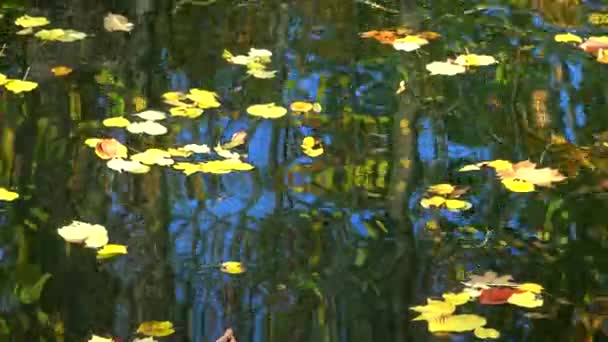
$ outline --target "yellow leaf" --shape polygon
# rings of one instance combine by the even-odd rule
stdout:
[[[58,77],[65,76],[69,75],[73,70],[70,68],[66,66],[58,66],[51,68],[51,72],[53,75]]]
[[[90,248],[99,248],[105,246],[109,241],[109,239],[106,228],[100,225],[90,225],[88,228],[88,236],[84,241],[85,247]]]
[[[49,20],[45,17],[34,17],[26,15],[20,17],[15,20],[15,24],[22,27],[27,28],[44,26],[50,24]]]
[[[431,332],[462,332],[471,331],[483,326],[486,324],[486,319],[480,316],[472,314],[463,314],[459,315],[455,315],[444,317],[438,317],[428,321],[428,330]]]
[[[203,109],[210,108],[215,108],[221,105],[217,100],[218,95],[214,92],[209,91],[200,89],[190,89],[189,94],[185,97],[196,103],[198,107]]]
[[[108,240],[107,230],[102,226],[79,221],[74,221],[70,224],[57,229],[58,234],[67,242],[74,243],[85,243],[85,246],[91,248],[98,248],[107,244]]]
[[[196,118],[202,115],[203,114],[203,110],[199,108],[193,107],[183,106],[180,106],[176,107],[172,107],[170,110],[171,115],[174,116],[182,116],[190,118]]]
[[[311,148],[315,145],[315,141],[314,137],[308,136],[303,139],[301,146],[303,148]]]
[[[167,151],[171,156],[176,157],[183,157],[185,158],[190,156],[191,154],[192,156],[192,152],[190,151],[185,150],[183,147],[178,147],[180,148],[168,148]]]
[[[39,30],[34,36],[42,40],[47,41],[72,42],[86,38],[87,35],[85,33],[69,29],[63,30],[65,29],[53,29],[49,30]]]
[[[321,147],[319,148],[307,148],[303,149],[303,153],[310,157],[315,158],[323,154],[324,153],[324,149]]]
[[[493,168],[497,171],[502,171],[511,170],[513,165],[510,161],[498,159],[499,160],[495,160],[487,162],[482,163],[483,165],[488,166]]]
[[[168,166],[173,164],[175,162],[171,158],[171,154],[168,152],[163,150],[151,148],[141,153],[135,154],[131,156],[131,160],[139,162],[148,165],[154,165],[154,164],[162,166]]]
[[[517,288],[521,290],[531,292],[537,294],[543,293],[542,292],[544,288],[542,285],[534,283],[526,283],[519,285]]]
[[[13,201],[19,197],[19,194],[15,192],[10,191],[5,188],[0,187],[0,201]]]
[[[96,147],[98,143],[102,141],[102,139],[96,138],[87,138],[83,143],[89,147],[95,148]]]
[[[181,170],[184,174],[188,176],[195,173],[200,172],[202,172],[200,165],[201,164],[195,163],[184,162],[180,162],[173,165],[173,168],[177,170]]]
[[[186,95],[180,92],[167,92],[162,95],[162,98],[167,101],[180,101],[184,99]]]
[[[240,274],[245,272],[246,270],[245,266],[240,262],[232,261],[226,261],[228,262],[223,262],[220,267],[221,271],[225,273],[232,274]]]
[[[515,178],[506,178],[502,180],[503,185],[509,190],[513,192],[531,192],[535,190],[535,186],[531,183],[524,180],[520,180]]]
[[[134,24],[130,22],[125,16],[117,14],[109,13],[104,18],[104,27],[107,31],[111,32],[118,31],[130,32],[134,28]]]
[[[277,106],[273,103],[263,104],[253,105],[247,108],[247,112],[251,115],[270,119],[279,118],[283,116],[287,113],[286,109],[280,106]]]
[[[98,157],[102,159],[107,160],[114,158],[126,158],[128,153],[128,148],[115,139],[111,138],[109,139],[100,139],[95,146],[95,153]]]
[[[314,112],[320,113],[322,110],[323,109],[321,104],[317,102],[316,101],[313,105],[313,108],[312,108]]]
[[[430,198],[426,198],[422,199],[420,203],[423,208],[428,209],[432,207],[438,207],[442,205],[446,202],[446,199],[442,197],[438,196],[434,196]]]
[[[125,245],[113,244],[105,244],[101,249],[97,251],[97,259],[103,259],[110,258],[115,256],[127,254],[127,248]]]
[[[568,43],[572,42],[575,43],[582,43],[582,38],[576,35],[569,33],[565,33],[567,34],[558,34],[554,36],[554,40],[557,42]]]
[[[6,76],[6,75],[0,73],[0,85],[3,85],[8,82],[9,79]]]
[[[465,67],[460,65],[448,62],[433,62],[426,65],[426,69],[433,75],[446,75],[450,76],[462,73],[466,71]]]
[[[101,337],[96,335],[92,335],[92,337],[87,341],[90,342],[111,342],[115,341],[111,338],[109,338]]]
[[[537,295],[531,292],[525,292],[521,293],[515,293],[508,298],[508,303],[519,306],[528,308],[532,308],[539,307],[543,305],[543,299],[538,297],[537,299]]]
[[[458,170],[460,172],[476,171],[480,170],[480,167],[476,164],[468,164],[470,165],[466,165]]]
[[[163,135],[167,133],[168,129],[164,126],[154,121],[144,121],[142,122],[136,122],[129,124],[126,128],[128,132],[135,134],[139,134],[143,133],[154,136],[159,135]]]
[[[429,43],[429,41],[425,39],[415,35],[408,35],[408,36],[394,40],[393,43],[393,47],[397,50],[403,51],[407,51],[407,52],[416,50],[420,48],[420,47]]]
[[[26,81],[15,79],[9,79],[4,85],[6,89],[12,92],[17,94],[23,92],[27,92],[31,91],[36,88],[37,88],[38,84],[34,82]]]
[[[116,127],[123,128],[128,126],[131,122],[123,116],[118,116],[120,117],[114,117],[108,118],[103,120],[102,124],[107,127]]]
[[[267,79],[274,78],[276,75],[277,71],[271,71],[263,69],[257,69],[248,68],[247,73],[257,78],[262,79]]]
[[[443,184],[438,184],[430,186],[427,190],[427,192],[432,193],[439,195],[447,195],[452,193],[455,189],[453,185],[445,183],[441,183]]]
[[[465,304],[466,303],[471,299],[471,297],[468,293],[463,291],[464,292],[457,293],[453,293],[451,292],[442,294],[442,296],[446,302],[452,303],[452,304],[456,306]]]
[[[188,144],[183,147],[183,148],[186,152],[187,151],[199,154],[206,154],[211,152],[211,150],[207,145],[203,144],[203,145],[192,144]]]
[[[427,305],[423,306],[419,306],[411,307],[410,309],[421,314],[417,317],[413,320],[429,320],[445,316],[450,315],[454,312],[456,308],[454,304],[450,302],[437,300],[427,299]]]
[[[496,339],[500,337],[500,333],[498,330],[491,328],[487,328],[479,327],[474,330],[474,334],[477,338],[482,339]]]
[[[161,112],[162,111],[151,110],[147,110],[133,115],[142,119],[150,121],[157,121],[164,120],[166,117],[165,113]]]
[[[295,101],[297,102],[293,102],[290,106],[290,109],[295,112],[308,112],[312,110],[313,110],[313,106],[311,103],[300,101]]]
[[[485,66],[497,63],[496,59],[494,57],[486,55],[469,54],[465,55],[459,55],[454,62],[455,63],[462,66]]]
[[[172,323],[168,321],[148,321],[140,324],[136,332],[147,336],[161,337],[168,336],[174,333],[175,331]]]
[[[463,200],[449,199],[445,200],[446,209],[453,211],[458,211],[467,210],[471,208],[472,207],[471,203]]]

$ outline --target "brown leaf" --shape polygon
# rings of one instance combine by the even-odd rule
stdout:
[[[464,284],[470,287],[487,288],[491,286],[516,286],[520,284],[514,283],[511,275],[506,275],[498,276],[496,272],[491,271],[487,271],[482,275],[474,275],[470,276],[469,280],[466,282]]]
[[[557,170],[549,168],[536,169],[536,164],[526,160],[512,165],[512,170],[504,170],[496,172],[501,179],[516,179],[526,181],[535,185],[548,187],[554,182],[559,182],[567,179]]]
[[[134,28],[134,24],[130,23],[128,19],[124,16],[117,14],[109,13],[104,19],[104,27],[108,32],[121,31],[129,32]]]
[[[230,328],[228,328],[225,332],[223,336],[216,340],[216,342],[237,342],[237,340],[233,333],[233,330]]]

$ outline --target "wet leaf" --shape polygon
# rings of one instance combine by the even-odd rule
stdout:
[[[136,332],[147,336],[161,337],[168,336],[174,333],[175,331],[172,323],[168,321],[148,321],[140,324]]]
[[[126,160],[121,158],[113,158],[107,162],[107,167],[116,171],[121,172],[127,172],[137,174],[141,174],[146,173],[150,171],[150,167],[139,162],[135,161]]]
[[[486,324],[486,319],[480,316],[472,314],[463,314],[457,315],[436,318],[434,319],[428,320],[428,330],[431,332],[461,332],[472,331]]]
[[[134,122],[130,124],[126,127],[127,131],[134,134],[145,134],[154,136],[167,134],[168,130],[166,127],[154,121],[145,121],[141,122]]]
[[[220,270],[225,273],[232,274],[241,274],[245,272],[246,270],[245,266],[240,262],[232,261],[226,261],[228,262],[223,262],[220,267]]]
[[[15,79],[9,79],[4,85],[5,88],[10,91],[17,94],[24,92],[28,92],[38,87],[38,84],[35,82],[26,81]]]
[[[128,126],[131,122],[123,116],[118,116],[120,117],[114,117],[108,118],[103,120],[102,124],[107,127],[114,127],[123,128]]]
[[[105,259],[113,257],[120,255],[124,255],[127,254],[127,246],[123,245],[115,244],[107,244],[97,251],[97,259]]]
[[[496,287],[482,290],[479,299],[479,304],[490,305],[494,305],[503,304],[507,303],[508,299],[514,294],[520,292],[520,291],[515,288],[509,287]]]
[[[90,342],[113,342],[115,341],[111,338],[107,338],[95,335],[91,335],[93,336],[87,341]]]
[[[49,20],[45,17],[36,17],[25,15],[16,19],[15,22],[16,25],[26,28],[30,28],[44,26],[50,24]]]
[[[538,297],[537,295],[531,292],[523,292],[514,294],[508,299],[508,303],[519,306],[529,308],[534,308],[539,307],[543,305],[543,299]]]
[[[128,151],[126,146],[125,146],[115,139],[111,138],[112,139],[99,139],[95,145],[95,153],[98,157],[102,159],[107,160],[114,158],[126,158]]]
[[[283,107],[277,106],[273,103],[263,104],[253,105],[247,108],[247,112],[251,115],[269,119],[279,118],[285,115],[288,111]]]
[[[564,34],[557,34],[553,37],[556,42],[569,43],[573,42],[574,43],[581,43],[583,42],[582,38],[578,36],[571,33],[568,33]]]
[[[18,193],[7,190],[6,188],[0,187],[0,201],[13,201],[18,198],[19,198],[19,194]]]
[[[417,317],[412,320],[433,320],[437,318],[445,316],[450,315],[456,310],[456,306],[453,303],[439,300],[427,299],[427,305],[411,307],[410,309],[421,314]]]
[[[522,291],[526,291],[531,292],[537,294],[541,294],[544,289],[544,287],[542,285],[534,283],[524,283],[520,285],[516,288]]]
[[[463,66],[485,66],[495,64],[497,63],[496,59],[492,56],[485,55],[469,54],[464,55],[459,55],[453,63]]]
[[[498,330],[491,328],[487,328],[479,327],[474,330],[474,334],[477,338],[482,339],[496,339],[500,337],[500,333]]]
[[[158,121],[163,120],[166,118],[166,114],[164,112],[153,110],[147,110],[133,115],[145,120],[150,121]]]
[[[65,66],[58,66],[51,68],[51,72],[54,76],[59,77],[66,76],[72,73],[73,70],[69,67]]]
[[[463,66],[449,62],[437,62],[437,61],[426,65],[426,69],[433,75],[445,75],[450,76],[466,72],[466,70]]]
[[[310,111],[313,109],[313,105],[311,103],[307,102],[299,101],[295,101],[297,102],[293,102],[290,106],[290,109],[295,112],[300,112],[305,113]]]
[[[487,288],[493,286],[517,286],[520,284],[512,282],[513,279],[511,275],[506,275],[498,276],[498,274],[492,271],[488,271],[481,275],[471,275],[467,281],[463,283],[468,287]]]
[[[118,31],[130,32],[134,28],[134,24],[130,23],[128,19],[125,16],[117,14],[110,13],[104,17],[104,27],[107,31],[111,32]]]
[[[135,154],[131,156],[131,160],[142,163],[142,164],[151,165],[168,166],[174,164],[174,162],[171,158],[171,154],[167,151],[159,149],[151,148],[141,153]]]
[[[456,306],[465,304],[466,303],[471,299],[471,297],[468,293],[463,291],[464,292],[457,293],[453,293],[451,292],[442,294],[442,296],[446,302],[452,303],[452,304]]]

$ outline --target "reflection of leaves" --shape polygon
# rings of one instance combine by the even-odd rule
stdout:
[[[17,286],[16,291],[17,291],[17,295],[20,301],[25,304],[31,304],[39,299],[45,284],[52,275],[48,273],[44,273],[37,282],[32,285],[28,286]]]

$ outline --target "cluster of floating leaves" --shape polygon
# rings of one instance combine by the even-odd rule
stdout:
[[[500,337],[500,333],[495,329],[486,327],[487,321],[484,317],[474,314],[455,314],[457,307],[476,301],[483,305],[493,305],[508,304],[528,308],[535,308],[543,305],[542,293],[543,289],[541,285],[533,283],[515,283],[510,275],[498,276],[495,272],[489,271],[482,275],[473,275],[462,285],[466,286],[459,292],[451,292],[442,294],[442,299],[427,299],[427,304],[422,306],[415,306],[410,309],[420,314],[412,320],[416,321],[423,320],[428,322],[428,330],[433,333],[464,332],[473,331],[476,337],[483,339],[495,339]]]
[[[457,56],[455,60],[449,59],[445,62],[437,61],[433,62],[426,65],[426,69],[433,75],[446,75],[450,76],[458,74],[464,73],[472,67],[485,66],[498,63],[494,57],[486,55],[468,54]]]
[[[592,56],[595,57],[597,62],[604,64],[608,64],[608,36],[592,36],[586,39],[571,33],[567,33],[563,34],[558,34],[554,36],[554,41],[562,43],[572,43],[577,44],[578,48],[582,50]]]
[[[271,62],[272,52],[265,49],[250,48],[248,55],[233,55],[229,50],[224,50],[223,54],[223,58],[230,63],[239,65],[243,65],[247,67],[247,74],[257,78],[264,79],[272,78],[276,76],[276,71],[267,70],[267,65]]]
[[[453,211],[461,211],[470,209],[472,205],[470,202],[458,199],[463,194],[467,192],[469,188],[463,187],[457,187],[447,183],[443,183],[430,186],[426,192],[428,196],[424,198],[420,201],[421,206],[427,209],[434,208],[444,208]]]
[[[220,107],[221,104],[218,100],[218,95],[214,92],[202,89],[192,88],[187,94],[180,92],[168,92],[162,95],[164,102],[172,107],[170,110],[171,115],[175,117],[179,117],[196,118],[202,115],[205,109],[216,108]]]
[[[480,170],[482,168],[491,168],[495,170],[498,177],[507,189],[514,192],[531,192],[535,191],[537,186],[544,187],[549,187],[554,183],[563,181],[567,178],[557,170],[549,168],[537,168],[536,164],[526,160],[514,164],[505,160],[494,160],[464,166],[459,171],[463,172]]]
[[[87,34],[85,33],[70,29],[63,29],[59,28],[51,29],[41,29],[35,33],[34,28],[38,28],[50,24],[50,21],[45,17],[37,17],[25,15],[15,19],[15,25],[22,27],[22,29],[16,33],[19,35],[27,35],[34,34],[34,36],[44,41],[73,42],[86,38]]]
[[[415,33],[411,30],[406,28],[398,28],[394,29],[388,29],[367,31],[360,34],[361,38],[371,38],[376,40],[383,44],[392,45],[397,50],[409,52],[414,51],[429,43],[431,41],[439,38],[440,34],[431,31]]]

